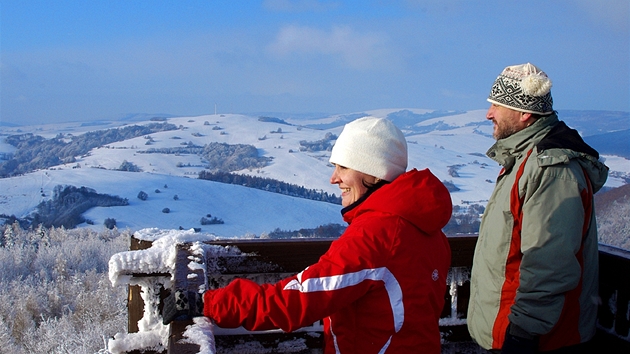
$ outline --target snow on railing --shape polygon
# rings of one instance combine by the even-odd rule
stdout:
[[[216,236],[197,233],[192,230],[162,230],[153,228],[138,231],[133,236],[139,240],[151,242],[151,247],[147,249],[127,251],[114,254],[109,260],[109,278],[113,286],[131,286],[136,285],[141,288],[140,294],[144,304],[143,317],[137,322],[138,332],[132,333],[118,333],[108,343],[108,350],[112,353],[122,353],[137,350],[152,350],[160,352],[167,349],[169,337],[169,326],[162,324],[162,317],[159,311],[160,293],[163,288],[171,288],[175,277],[177,257],[177,244],[192,243],[190,250],[193,258],[188,264],[188,269],[205,271],[207,265],[200,264],[200,260],[205,258],[206,251],[213,248],[220,252],[228,252],[225,248],[203,244],[203,241],[215,240]],[[215,353],[214,340],[212,333],[213,326],[208,319],[201,317],[195,319],[193,325],[186,329],[183,335],[184,339],[201,347],[200,353],[207,354]],[[200,293],[206,288],[199,288]],[[206,286],[205,281],[202,286]]]

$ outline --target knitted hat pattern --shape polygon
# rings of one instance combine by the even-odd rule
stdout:
[[[390,121],[384,118],[364,117],[351,122],[345,125],[343,130],[337,139],[331,153],[330,163],[349,168],[386,181],[391,181],[406,171],[408,160],[407,143],[403,133]]]
[[[530,63],[518,65],[509,66],[504,69],[502,73],[498,76],[493,85],[489,96],[487,100],[492,103],[522,112],[538,114],[549,114],[553,112],[553,102],[550,90],[552,86],[552,82],[544,72]]]

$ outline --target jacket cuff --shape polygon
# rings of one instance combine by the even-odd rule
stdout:
[[[211,308],[213,295],[213,291],[212,290],[208,290],[204,292],[203,297],[203,315],[206,317],[212,318],[212,313]]]

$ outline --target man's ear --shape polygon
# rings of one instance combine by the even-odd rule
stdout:
[[[531,113],[529,113],[521,112],[519,120],[524,123],[527,123],[528,126],[536,120],[533,118]]]

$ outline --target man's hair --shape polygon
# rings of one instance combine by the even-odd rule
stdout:
[[[553,113],[545,114],[531,113],[531,117],[536,121],[541,118],[550,116],[552,114],[557,112],[555,111],[551,112]]]

